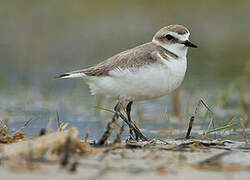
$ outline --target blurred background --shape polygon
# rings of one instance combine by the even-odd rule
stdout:
[[[27,128],[27,134],[36,134],[41,127],[56,126],[52,119],[59,118],[79,127],[84,134],[87,128],[91,130],[90,136],[96,138],[103,132],[104,126],[112,115],[94,106],[112,108],[115,103],[103,97],[91,97],[86,85],[80,81],[74,80],[54,80],[55,75],[93,65],[119,52],[150,41],[157,30],[169,24],[183,24],[191,31],[190,39],[198,45],[199,49],[190,49],[188,55],[188,70],[183,84],[174,95],[155,100],[137,103],[134,113],[134,117],[145,130],[152,134],[157,130],[157,136],[161,126],[163,135],[179,124],[182,129],[186,127],[189,117],[193,113],[195,104],[202,97],[214,110],[217,124],[224,124],[232,116],[247,118],[239,99],[241,93],[248,104],[250,100],[249,86],[250,78],[250,20],[250,2],[246,0],[225,0],[219,1],[215,0],[185,1],[163,0],[135,0],[131,1],[113,0],[102,1],[92,0],[42,0],[38,1],[28,0],[0,0],[0,119],[8,122],[14,129],[29,119],[34,119],[32,125]],[[206,111],[200,113],[197,123],[201,125],[197,130],[202,130],[201,126],[206,126],[209,119]]]

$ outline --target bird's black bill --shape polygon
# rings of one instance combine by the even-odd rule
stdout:
[[[188,47],[191,47],[195,48],[199,47],[190,41],[188,40],[185,41],[181,43]]]
[[[61,74],[63,75],[56,76],[55,79],[65,78],[66,77],[70,75],[68,74]]]

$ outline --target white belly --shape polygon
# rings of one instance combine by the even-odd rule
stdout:
[[[134,69],[118,70],[111,71],[109,76],[101,77],[88,77],[86,82],[89,86],[92,94],[102,94],[109,97],[120,100],[128,100],[137,101],[151,99],[160,97],[168,94],[177,88],[181,83],[185,75],[186,69],[186,57],[185,59],[173,60],[162,63],[157,63],[142,67],[138,69]]]

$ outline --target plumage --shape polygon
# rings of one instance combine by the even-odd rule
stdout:
[[[115,55],[100,63],[92,67],[67,73],[65,74],[67,75],[61,75],[61,77],[64,77],[68,75],[74,74],[83,73],[88,76],[105,76],[109,75],[109,72],[116,69],[121,69],[136,68],[154,63],[157,61],[157,57],[155,57],[155,52],[159,52],[164,56],[167,61],[168,57],[164,54],[168,54],[170,56],[177,58],[177,55],[174,54],[168,51],[160,46],[150,42],[128,50]]]
[[[115,113],[113,119],[121,116],[120,109],[122,103],[128,102],[126,106],[127,122],[123,117],[122,119],[129,125],[130,131],[130,138],[137,140],[140,139],[144,141],[149,139],[141,133],[138,127],[133,124],[130,115],[132,102],[134,101],[147,100],[167,95],[179,87],[184,78],[187,66],[187,61],[186,56],[188,47],[198,47],[188,40],[190,32],[183,25],[170,25],[159,30],[154,36],[151,42],[139,46],[117,54],[98,64],[92,67],[71,72],[58,76],[58,78],[80,78],[88,84],[92,94],[100,94],[117,100],[118,101],[114,109]],[[106,133],[105,132],[98,144],[103,145],[107,139]]]
[[[85,81],[89,86],[92,94],[101,94],[114,99],[118,99],[120,101],[138,101],[151,99],[160,97],[168,94],[178,87],[181,83],[184,77],[186,70],[186,58],[180,59],[179,58],[178,63],[173,62],[177,60],[173,59],[169,60],[165,59],[160,54],[156,54],[157,58],[156,62],[152,64],[148,65],[141,66],[140,68],[134,67],[129,68],[125,69],[115,69],[109,72],[109,76],[103,76],[95,77],[97,76],[86,77]]]
[[[58,76],[58,78],[78,78],[84,80],[89,86],[92,94],[101,94],[122,101],[134,101],[145,100],[160,97],[169,94],[179,86],[183,80],[185,75],[187,63],[186,61],[187,48],[184,42],[188,41],[189,32],[183,25],[170,25],[159,30],[153,38],[152,42],[147,43],[128,50],[117,54],[98,64],[92,67],[71,72]]]

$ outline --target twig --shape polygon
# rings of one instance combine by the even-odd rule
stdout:
[[[56,117],[57,123],[57,125],[58,129],[59,129],[61,125],[61,121],[60,120],[58,110],[56,113],[57,117],[56,115],[57,119]]]
[[[220,131],[227,129],[232,128],[232,125],[234,124],[227,124],[227,125],[217,128],[207,131],[206,134],[207,134]]]
[[[210,109],[202,99],[200,99],[200,101],[206,108],[212,115],[213,113],[211,109]]]
[[[98,109],[113,113],[117,113],[119,114],[118,118],[121,117],[121,118],[129,127],[129,128],[133,130],[136,137],[136,140],[142,139],[140,140],[144,141],[148,141],[149,139],[141,133],[141,132],[138,127],[135,123],[136,122],[130,122],[120,111],[121,107],[125,112],[125,109],[121,103],[118,104],[120,104],[119,107],[120,105],[119,111],[116,112],[112,110],[102,107],[98,106],[95,106],[95,108],[99,108]],[[107,129],[103,136],[102,138],[104,138],[104,136],[108,131],[107,132],[108,128],[108,125],[109,127],[112,121],[107,125]],[[114,124],[117,124],[117,121],[114,121]],[[98,141],[101,143],[104,143],[100,141]],[[97,143],[100,145],[102,144]],[[105,137],[105,138],[109,138],[107,137]]]
[[[172,97],[173,111],[173,115],[177,117],[180,117],[180,113],[181,115],[180,110],[180,103],[181,105],[180,100],[180,93],[178,90],[177,93],[176,91]]]
[[[113,142],[113,144],[120,143],[121,143],[121,136],[124,131],[125,124],[123,123],[118,132],[117,133],[117,134]]]
[[[191,116],[189,123],[189,125],[186,135],[186,139],[189,139],[190,137],[191,132],[193,124],[195,117],[196,116]]]
[[[240,123],[242,127],[242,136],[245,142],[246,147],[248,145],[248,141],[246,137],[245,124],[243,119],[241,117],[240,119]]]
[[[22,154],[27,154],[29,151],[29,145],[32,144],[34,158],[39,157],[53,147],[61,144],[65,144],[66,138],[70,137],[72,140],[76,140],[78,135],[78,132],[76,128],[71,128],[68,130],[66,130],[62,132],[56,132],[48,134],[44,136],[40,136],[36,138],[9,144],[1,147],[1,151],[0,156],[5,155],[3,156],[10,157],[16,157]]]
[[[213,118],[213,113],[212,111],[205,102],[201,99],[200,99],[196,106],[195,111],[193,117],[192,115],[189,122],[189,126],[186,134],[186,139],[189,139],[190,137],[191,132],[193,124],[194,121],[198,111],[198,109],[200,106],[201,103],[211,114],[211,118],[212,117],[209,123],[209,125],[207,131],[208,131],[212,123],[213,127],[214,127]],[[205,130],[202,135],[202,139],[206,139],[205,138],[207,134],[207,133]]]
[[[94,106],[94,108],[106,111],[106,112],[115,113],[115,111],[109,109],[99,106]]]
[[[194,115],[192,115],[189,122],[189,126],[186,134],[186,139],[189,139],[190,137],[191,132],[194,120],[195,120],[195,116],[196,116],[198,111],[198,107],[200,106],[201,101],[200,99],[196,106],[195,110]]]
[[[67,137],[64,147],[63,152],[62,158],[60,163],[62,167],[66,167],[69,162],[71,154],[71,141],[70,137]]]
[[[204,140],[206,138],[206,134],[207,135],[209,130],[211,126],[212,125],[215,130],[215,126],[213,120],[213,112],[212,111],[205,102],[201,99],[201,102],[204,106],[211,114],[211,119],[208,126],[207,130],[203,132],[202,138],[200,139]],[[216,138],[216,133],[215,135],[215,140]]]
[[[133,130],[136,135],[137,136],[143,141],[148,141],[149,139],[145,136],[144,136],[136,125],[136,124],[132,122],[131,124],[126,117],[122,114],[120,112],[120,116],[123,120],[129,127],[129,128],[133,129]]]
[[[88,129],[86,129],[86,134],[84,140],[86,143],[88,141],[89,133],[88,134]]]
[[[241,92],[240,95],[240,101],[244,111],[245,111],[246,114],[248,118],[246,121],[245,127],[248,128],[248,127],[250,123],[250,109],[249,109],[245,100],[245,98],[243,94]]]
[[[23,126],[16,131],[21,131],[25,128],[30,125],[33,120],[32,118],[30,119],[29,120],[25,122]]]
[[[121,145],[117,145],[109,147],[103,151],[103,154],[106,154],[112,151],[119,149],[124,149],[125,147],[125,145],[123,144],[119,144]]]
[[[120,113],[119,112],[121,105],[122,104],[118,103],[117,104],[115,108],[115,113],[112,118],[112,119],[107,125],[106,130],[103,135],[101,139],[99,140],[97,144],[100,145],[104,145],[109,137],[110,137],[115,127],[116,122],[118,121],[119,115]]]
[[[117,124],[117,121],[120,116],[124,122],[129,126],[129,128],[133,130],[137,138],[137,140],[140,139],[143,141],[148,141],[148,138],[142,134],[138,127],[137,126],[134,122],[130,122],[120,111],[121,108],[125,109],[124,108],[121,103],[118,103],[115,108],[115,111],[109,110],[105,108],[101,107],[95,107],[109,112],[115,112],[114,117],[113,115],[112,121],[108,123],[106,130],[102,137],[97,144],[99,145],[103,145],[109,137],[113,131],[114,129],[114,125]]]
[[[164,143],[165,144],[170,144],[168,142],[164,140],[159,137],[156,139]]]

